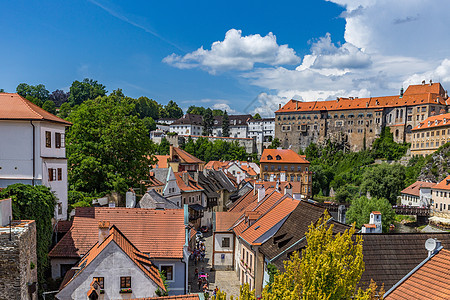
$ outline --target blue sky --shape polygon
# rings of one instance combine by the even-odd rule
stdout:
[[[131,97],[147,96],[163,103],[173,100],[186,109],[190,104],[225,108],[234,113],[258,112],[269,116],[277,106],[291,98],[307,100],[320,100],[343,96],[358,96],[396,94],[401,87],[425,79],[450,83],[449,20],[446,14],[450,5],[448,1],[399,0],[394,2],[385,0],[281,1],[117,1],[108,0],[48,1],[3,1],[0,5],[0,32],[3,42],[0,48],[0,87],[11,93],[20,82],[32,84],[44,83],[50,91],[57,89],[67,90],[72,81],[88,77],[105,84],[109,91],[120,88]]]

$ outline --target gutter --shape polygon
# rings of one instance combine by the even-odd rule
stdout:
[[[33,146],[32,163],[33,164],[32,169],[32,186],[36,185],[35,184],[35,127],[32,120],[30,120],[30,123],[33,129],[33,136],[32,140]]]
[[[391,293],[405,281],[412,275],[421,267],[433,257],[442,249],[443,249],[443,246],[441,246],[431,255],[424,260],[418,265],[413,269],[399,281],[390,289],[383,295],[383,298],[385,298]]]

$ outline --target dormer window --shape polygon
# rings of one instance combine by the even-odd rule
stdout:
[[[446,125],[446,121],[447,121],[445,117],[443,120],[444,125],[445,123]]]
[[[276,158],[276,160],[281,160],[281,156],[279,155],[277,155]]]
[[[438,125],[438,120],[435,120],[435,125]]]
[[[268,160],[272,160],[274,158],[270,155],[268,155],[267,158]]]
[[[430,126],[431,125],[431,121],[428,121],[428,126]]]

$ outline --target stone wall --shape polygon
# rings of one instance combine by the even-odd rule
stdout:
[[[12,238],[10,242],[10,232],[9,227],[0,227],[0,299],[37,299],[37,268],[36,245],[36,226],[34,221],[13,221],[11,232]]]

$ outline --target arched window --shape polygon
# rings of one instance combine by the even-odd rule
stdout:
[[[400,117],[402,120],[403,116],[403,109],[401,109],[400,112]]]
[[[396,113],[396,119],[400,118],[399,117],[399,112],[397,108]]]
[[[399,130],[397,129],[395,133],[395,135],[398,139],[399,134]]]

